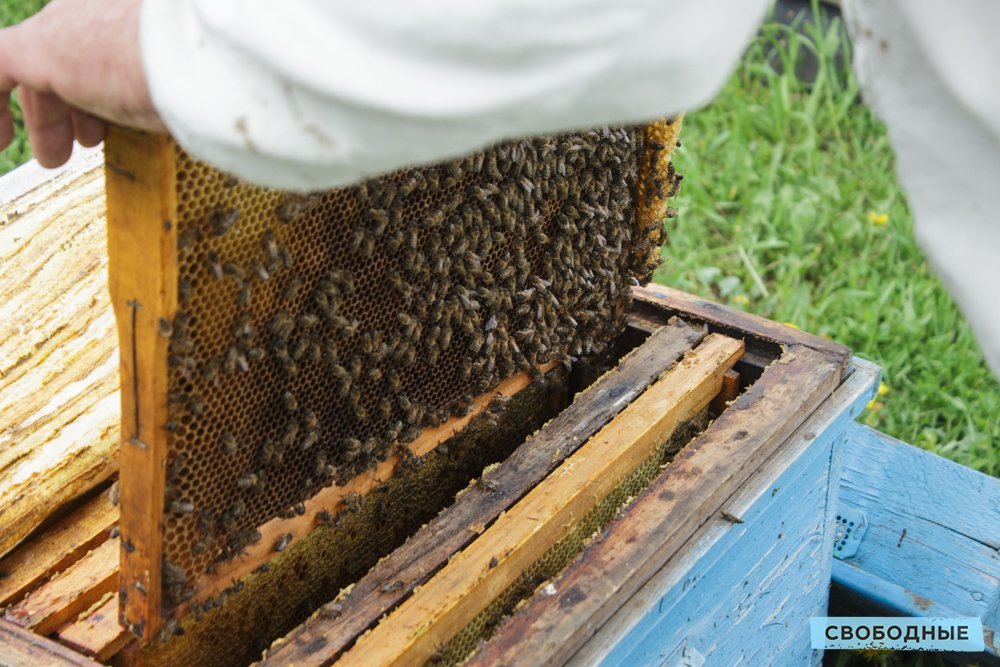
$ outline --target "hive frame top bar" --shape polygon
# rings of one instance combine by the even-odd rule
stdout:
[[[189,452],[180,457],[170,443],[183,431],[203,428],[201,397],[196,391],[181,396],[177,377],[187,377],[178,332],[196,325],[178,320],[185,307],[186,290],[198,291],[213,276],[224,285],[235,276],[267,298],[267,290],[240,273],[252,273],[259,282],[280,274],[280,263],[286,261],[264,235],[256,249],[265,260],[270,254],[277,264],[268,267],[242,256],[243,268],[227,265],[224,257],[214,258],[211,252],[196,251],[197,259],[184,260],[185,248],[203,241],[201,237],[191,241],[191,219],[200,219],[200,237],[226,236],[227,247],[240,248],[241,224],[233,210],[224,206],[193,213],[184,206],[199,188],[248,188],[231,182],[222,175],[211,175],[193,182],[188,159],[169,139],[114,130],[106,148],[111,299],[118,318],[122,357],[122,445],[121,452],[122,544],[121,591],[123,620],[134,633],[149,640],[180,607],[197,595],[199,571],[178,569],[176,561],[164,561],[166,553],[177,553],[177,526],[196,520],[201,508],[189,499],[183,483],[193,464]],[[611,227],[597,238],[580,244],[590,252],[608,242],[622,258],[615,266],[630,267],[646,276],[655,264],[667,194],[675,178],[668,161],[675,143],[679,123],[659,122],[638,135],[644,143],[637,154],[638,176],[631,194],[634,218],[630,251],[625,254],[623,244],[608,238]],[[575,189],[606,177],[614,188],[628,183],[617,179],[629,177],[612,167],[602,167],[591,176],[576,176],[572,164],[563,167],[560,159],[551,169],[569,173],[567,191],[553,190],[558,201],[574,201]],[[252,200],[281,217],[283,209],[307,213],[316,200],[306,197],[293,198],[266,192]],[[479,324],[483,330],[472,339],[485,338],[488,346],[499,344],[523,348],[525,342],[512,343],[513,328],[507,330],[504,319],[484,316]],[[350,478],[351,463],[335,457],[308,463],[323,475],[331,475],[343,482]],[[220,366],[231,365],[239,369],[254,363],[260,345],[220,355]],[[595,199],[574,210],[573,216],[583,216],[575,223],[581,230],[591,224],[587,216],[608,216],[605,199]],[[243,490],[263,484],[263,478],[280,479],[283,474],[260,469],[229,482]],[[602,345],[614,336],[602,323],[592,338],[584,338],[584,346],[570,342],[570,353]],[[208,434],[199,439],[237,449],[230,430],[209,426]],[[594,134],[591,144],[581,138],[582,149],[606,160],[601,135]],[[229,548],[234,555],[253,539],[256,524],[247,524],[238,534],[246,536]],[[311,436],[308,424],[317,422],[316,417],[296,417],[299,442]],[[185,283],[191,262],[211,268],[192,285]],[[611,295],[618,304],[615,310],[621,318],[627,291],[612,286]],[[351,238],[351,247],[366,252],[372,240]],[[550,353],[527,365],[522,354],[522,369],[555,360]],[[229,505],[227,525],[235,521],[241,500]],[[246,384],[225,384],[228,393],[245,392]],[[627,285],[626,273],[620,273],[607,284]],[[560,250],[537,261],[549,262],[562,257]],[[575,325],[562,334],[571,342],[570,330],[585,323],[569,317]],[[565,233],[549,233],[541,238],[553,238],[558,245]],[[538,265],[517,271],[528,276],[539,270]],[[487,152],[483,172],[495,169]],[[184,547],[204,553],[205,547],[198,543]],[[525,176],[523,188],[530,197],[533,189]],[[302,394],[288,398],[289,403],[302,403]],[[409,187],[402,177],[394,181],[399,188]],[[580,302],[576,315],[591,307]],[[508,209],[500,205],[497,215],[503,218]],[[345,326],[357,326],[354,321],[341,317]],[[364,410],[369,413],[382,403],[372,403]],[[244,300],[243,290],[236,290],[236,301]],[[511,372],[489,370],[499,378]],[[206,574],[200,576],[210,583],[214,575]],[[571,241],[565,241],[564,251],[570,252]],[[330,289],[348,289],[340,282]],[[494,192],[481,188],[483,198]],[[221,476],[230,471],[215,466]],[[320,481],[309,494],[323,487]],[[511,152],[513,162],[517,162],[517,152]],[[497,382],[491,379],[481,390]],[[296,325],[311,326],[300,319]],[[218,320],[227,328],[229,320]],[[311,447],[316,438],[301,448]],[[520,209],[511,203],[511,212]],[[260,446],[270,451],[266,441]],[[359,443],[367,451],[370,445]],[[589,291],[600,293],[601,287]]]

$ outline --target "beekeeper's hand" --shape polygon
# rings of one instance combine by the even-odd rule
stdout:
[[[54,0],[39,13],[19,24],[0,31],[0,149],[6,148],[14,138],[9,94],[17,88],[34,156],[43,166],[54,167],[65,163],[71,155],[74,138],[83,146],[95,146],[103,140],[107,121],[153,130],[163,130],[163,125],[151,102],[141,59],[139,43],[139,21],[141,0]]]

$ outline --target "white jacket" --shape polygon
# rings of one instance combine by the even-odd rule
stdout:
[[[177,140],[192,154],[256,183],[295,189],[324,189],[401,167],[460,155],[504,138],[652,118],[700,107],[718,91],[759,25],[769,0],[282,0],[145,0],[142,27],[143,54],[154,103]],[[992,0],[859,0],[856,6],[848,0],[848,23],[856,42],[856,61],[867,99],[887,122],[916,223],[917,238],[969,319],[994,370],[1000,374],[1000,261],[1000,224],[1000,89],[988,78],[1000,63],[1000,43],[989,32],[1000,23],[1000,5]]]

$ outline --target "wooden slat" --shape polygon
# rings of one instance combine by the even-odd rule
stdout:
[[[6,554],[61,506],[114,475],[118,445],[117,350],[106,282],[107,265],[104,194],[100,151],[76,154],[67,167],[52,173],[31,162],[0,179],[0,418],[0,556]]]
[[[719,394],[712,402],[711,408],[714,413],[719,414],[726,408],[728,403],[736,398],[739,394],[740,376],[738,372],[731,369],[723,376],[723,384]]]
[[[317,524],[319,514],[326,511],[334,517],[345,509],[344,499],[351,494],[365,495],[393,477],[400,464],[400,455],[395,454],[341,486],[335,484],[322,489],[305,503],[305,512],[301,515],[286,519],[274,518],[258,528],[262,537],[254,544],[247,545],[239,558],[219,563],[211,576],[202,576],[196,586],[197,592],[189,601],[178,607],[177,614],[182,615],[195,604],[216,596],[274,557],[274,544],[282,535],[291,535],[286,548],[309,534]],[[495,389],[477,396],[468,414],[462,417],[453,417],[437,427],[424,429],[418,438],[404,446],[416,456],[421,458],[458,433],[484,411],[492,400],[499,398],[509,398],[532,383],[531,375],[522,372],[505,379]],[[539,367],[540,372],[546,373],[556,366],[553,362]]]
[[[798,345],[826,354],[835,359],[846,369],[852,356],[848,347],[792,327],[777,323],[747,312],[721,305],[663,285],[649,284],[644,286],[631,288],[634,298],[633,309],[629,316],[638,323],[644,320],[653,325],[662,323],[667,317],[678,316],[692,322],[705,323],[711,331],[746,339],[748,356],[752,356],[766,363],[780,356],[781,346]]]
[[[82,667],[100,667],[100,664],[84,656],[77,654],[53,641],[26,630],[0,618],[0,664],[4,667],[67,667],[71,666]]]
[[[66,568],[96,546],[106,540],[111,530],[118,520],[118,510],[109,500],[106,493],[94,497],[21,546],[12,553],[0,560],[0,607],[15,602],[45,579]]]
[[[556,665],[564,663],[598,628],[685,544],[704,522],[716,512],[750,476],[838,386],[845,367],[840,360],[803,346],[793,346],[715,422],[683,450],[633,505],[553,583],[557,594],[536,596],[497,631],[492,639],[466,664],[477,665]]]
[[[705,330],[676,320],[652,334],[646,342],[627,356],[613,369],[576,397],[575,401],[489,473],[491,490],[479,485],[472,486],[450,506],[376,566],[352,588],[351,595],[338,603],[337,613],[316,615],[270,649],[262,665],[328,665],[379,619],[477,536],[470,526],[487,526],[537,484],[649,386],[660,374],[668,369],[705,336]]]
[[[77,651],[102,661],[109,659],[134,638],[120,623],[119,596],[112,591],[101,604],[62,629],[57,634],[59,641]]]
[[[115,538],[108,540],[7,610],[6,618],[16,624],[44,635],[54,631],[93,605],[106,594],[114,590],[117,583],[119,540]]]
[[[157,332],[159,319],[173,320],[177,309],[177,227],[172,221],[176,205],[174,151],[167,149],[168,137],[112,129],[105,142],[107,198],[116,204],[108,209],[109,286],[119,334],[121,381],[121,431],[120,468],[129,472],[120,482],[122,551],[121,556],[121,590],[123,598],[123,621],[139,636],[150,639],[161,626],[163,533],[162,529],[167,448],[168,339]],[[159,155],[159,160],[149,160],[148,155]]]
[[[575,520],[585,515],[672,434],[677,426],[705,408],[721,387],[723,374],[737,361],[743,350],[743,343],[720,335],[710,335],[691,353],[660,379],[508,512],[499,519],[392,614],[358,642],[339,662],[343,665],[405,665],[422,663],[432,657],[436,649],[454,636],[551,546],[571,531]]]

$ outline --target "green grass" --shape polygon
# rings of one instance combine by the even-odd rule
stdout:
[[[894,176],[893,155],[882,124],[858,100],[858,88],[850,68],[834,65],[834,49],[847,46],[838,23],[825,32],[811,25],[804,28],[807,37],[773,23],[765,28],[714,103],[686,117],[676,165],[685,176],[677,206],[681,215],[670,223],[664,264],[654,275],[657,281],[811,331],[850,346],[856,354],[882,365],[887,391],[861,419],[884,432],[993,475],[1000,475],[1000,387],[986,366],[965,321],[929,269],[912,236],[910,211]],[[789,73],[808,51],[818,55],[819,72],[812,87],[771,68],[767,61],[777,56]]]
[[[671,223],[666,259],[655,280],[829,337],[884,367],[887,391],[862,419],[889,434],[988,473],[1000,476],[1000,386],[986,368],[965,321],[930,271],[912,237],[910,212],[893,174],[893,156],[881,123],[858,101],[857,85],[849,69],[835,65],[832,55],[837,47],[848,47],[837,24],[826,32],[807,26],[804,36],[774,24],[766,26],[719,97],[707,108],[687,115],[677,165],[686,176],[677,205],[682,215]],[[766,63],[777,57],[789,73],[807,51],[818,55],[819,73],[815,85],[807,86],[790,74],[778,74]],[[0,0],[0,26],[12,23],[38,11],[44,0]],[[0,155],[0,174],[31,156],[22,130],[13,147]],[[887,215],[887,224],[875,225],[868,214]]]
[[[15,138],[11,146],[0,154],[0,175],[7,172],[30,159],[31,154],[26,135],[24,131],[20,108],[15,98],[12,105],[16,129]],[[0,26],[7,26],[17,23],[38,11],[44,5],[46,0],[0,0]]]

